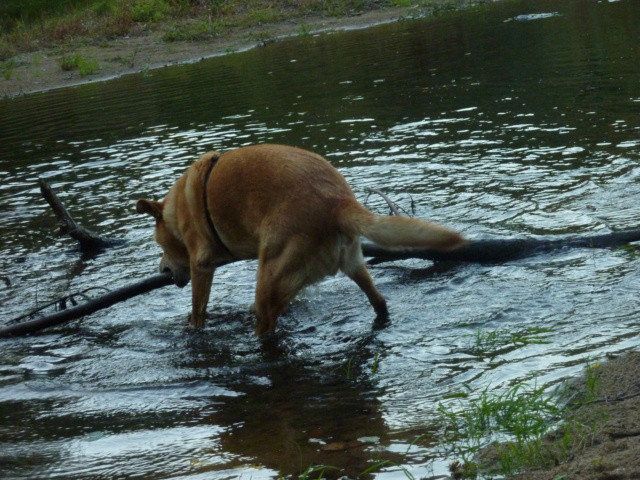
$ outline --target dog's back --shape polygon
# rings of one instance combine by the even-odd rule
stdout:
[[[259,250],[276,241],[301,237],[321,242],[338,234],[338,217],[336,209],[342,199],[355,198],[351,189],[339,172],[320,156],[297,148],[274,145],[259,145],[235,150],[222,154],[207,187],[210,212],[223,240],[234,247],[234,252],[241,258],[255,258],[259,256]]]

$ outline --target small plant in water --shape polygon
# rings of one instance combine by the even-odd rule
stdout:
[[[311,465],[303,472],[297,477],[301,480],[311,480],[320,479],[324,478],[324,474],[326,470],[338,470],[338,468],[336,467],[321,465]]]
[[[374,375],[378,372],[380,356],[380,350],[379,347],[376,351],[373,361],[372,370],[372,375]]]
[[[400,469],[408,480],[415,480],[415,477],[405,468],[392,461],[384,460],[373,464],[362,472],[356,478],[366,477],[366,476],[379,471],[386,467],[396,467]],[[297,478],[301,480],[317,480],[325,478],[325,472],[328,470],[332,470],[336,471],[341,469],[333,466],[319,465],[311,465],[303,472],[299,474]],[[280,479],[285,478],[281,476]]]
[[[636,245],[630,244],[626,244],[628,245],[623,245],[614,249],[614,251],[619,252],[626,255],[632,259],[636,259],[640,257],[640,247]]]
[[[582,386],[577,390],[569,384],[549,391],[544,387],[519,384],[501,393],[490,393],[488,388],[474,396],[469,386],[466,391],[450,395],[439,406],[438,410],[444,430],[439,447],[440,454],[453,460],[450,466],[453,478],[466,479],[478,478],[489,479],[495,476],[510,477],[528,468],[543,467],[556,464],[585,446],[585,440],[592,437],[606,418],[593,410],[576,414],[576,409],[593,403],[599,395],[601,380],[597,363],[587,362]]]
[[[586,393],[585,402],[589,402],[593,400],[596,396],[596,391],[599,382],[597,370],[599,363],[593,363],[587,362],[585,369],[585,373]]]
[[[546,344],[550,343],[547,334],[552,333],[552,329],[533,327],[514,331],[509,329],[487,330],[479,329],[473,334],[465,335],[470,339],[469,344],[466,349],[475,355],[484,356],[495,356],[499,351],[509,347],[516,347],[534,344]]]

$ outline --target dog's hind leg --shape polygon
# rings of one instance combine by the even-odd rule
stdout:
[[[371,277],[364,264],[362,266],[351,272],[345,272],[346,275],[353,280],[366,295],[369,301],[376,313],[379,320],[386,320],[388,316],[388,311],[385,298],[380,293],[375,286]]]
[[[286,246],[278,248],[271,245],[260,252],[257,277],[256,294],[254,309],[257,319],[257,323],[255,332],[257,336],[273,333],[279,317],[300,290],[309,283],[309,277],[305,263],[306,257],[309,253],[309,249],[290,241]]]
[[[382,295],[377,289],[367,269],[362,253],[359,240],[347,246],[343,255],[340,268],[349,278],[355,282],[358,286],[366,295],[377,315],[377,321],[386,321],[388,317],[388,311],[386,301]]]

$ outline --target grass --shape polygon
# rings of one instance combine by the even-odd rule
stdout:
[[[553,333],[552,329],[534,327],[515,330],[505,328],[494,330],[479,329],[473,334],[466,335],[468,342],[464,350],[473,355],[492,358],[497,355],[518,347],[535,344],[549,344],[548,334]]]
[[[163,38],[167,42],[190,41],[203,41],[212,38],[222,36],[226,29],[224,22],[219,20],[199,19],[188,19],[182,23],[172,26],[164,33]]]
[[[143,36],[154,32],[166,41],[201,41],[231,33],[240,29],[260,28],[269,33],[267,25],[282,21],[312,16],[339,17],[382,8],[399,6],[414,7],[417,14],[446,12],[467,5],[470,0],[307,0],[300,2],[288,0],[69,0],[54,2],[44,2],[40,0],[23,0],[0,4],[0,62],[18,54],[50,48],[69,48],[90,44],[94,45],[126,36]],[[305,26],[302,33],[308,33],[309,26]]]
[[[92,59],[86,58],[81,55],[76,53],[77,54],[69,55],[63,54],[60,64],[63,71],[77,70],[82,77],[96,73],[99,68],[98,62]]]
[[[334,371],[342,372],[348,381],[355,381],[362,376],[366,378],[372,378],[379,372],[381,357],[381,348],[378,348],[374,354],[370,368],[370,374],[363,367],[357,356],[351,356],[342,364],[334,369]]]
[[[17,66],[17,63],[15,59],[10,59],[0,64],[2,68],[3,77],[7,80],[11,79]]]
[[[409,480],[416,480],[414,476],[405,468],[391,461],[380,461],[373,464],[357,476],[357,478],[366,478],[372,474],[380,471],[386,467],[395,467],[401,470],[406,478]],[[296,477],[300,480],[315,480],[324,479],[326,471],[338,471],[341,469],[333,466],[321,465],[311,465],[303,472]],[[339,477],[343,479],[347,477]],[[281,479],[286,478],[281,476]]]
[[[599,381],[596,371],[597,366],[588,363],[585,368],[584,391],[580,393],[578,403],[574,402],[571,408],[565,405],[566,388],[549,389],[535,385],[519,384],[499,393],[493,393],[486,389],[473,398],[466,392],[452,395],[439,404],[438,411],[443,432],[438,449],[440,455],[450,460],[450,469],[454,477],[460,479],[471,479],[509,477],[531,468],[542,468],[557,464],[583,447],[584,438],[596,430],[604,418],[592,418],[588,420],[572,415],[576,408],[591,402],[596,395]]]
[[[304,2],[294,2],[286,0],[253,0],[249,2],[238,0],[102,0],[66,1],[62,7],[53,9],[34,0],[26,0],[23,6],[4,11],[0,5],[0,14],[3,18],[0,30],[0,61],[20,53],[34,51],[39,49],[107,40],[127,36],[144,35],[152,31],[167,31],[166,40],[197,40],[222,34],[234,28],[247,28],[285,19],[314,15],[342,15],[362,10],[389,6],[389,1],[363,0],[308,0]]]
[[[320,479],[324,478],[326,470],[340,470],[336,467],[320,465],[313,465],[308,467],[305,471],[301,473],[298,477],[301,480],[305,480]]]

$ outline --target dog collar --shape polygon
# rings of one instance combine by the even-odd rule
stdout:
[[[208,205],[207,186],[213,170],[220,156],[218,153],[212,157],[204,179],[203,192],[203,202],[206,220],[210,230],[216,241],[232,260],[236,258],[227,246],[222,240],[213,222]]]

